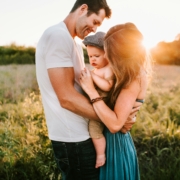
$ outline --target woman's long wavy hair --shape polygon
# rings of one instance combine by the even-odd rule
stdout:
[[[112,68],[116,78],[115,83],[108,96],[107,101],[108,105],[113,109],[117,98],[119,94],[122,89],[128,87],[132,81],[133,81],[140,76],[141,71],[143,68],[146,72],[146,73],[150,72],[151,68],[150,63],[150,58],[145,48],[142,44],[143,36],[141,33],[133,23],[127,23],[123,24],[120,24],[113,27],[108,31],[104,39],[104,45],[106,54],[110,64]]]

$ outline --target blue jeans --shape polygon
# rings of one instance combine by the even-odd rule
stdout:
[[[59,169],[61,173],[62,179],[63,180],[99,180],[99,169],[95,168],[96,156],[96,154],[94,146],[91,139],[89,139],[85,141],[72,143],[66,142],[51,141],[54,152],[56,162]]]

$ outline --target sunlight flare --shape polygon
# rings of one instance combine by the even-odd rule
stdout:
[[[144,38],[144,39],[142,43],[145,47],[145,48],[149,50],[150,49],[156,46],[158,42],[159,41],[155,41],[154,39],[147,38]]]

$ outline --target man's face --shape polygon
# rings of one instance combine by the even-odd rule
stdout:
[[[89,16],[87,16],[87,11],[82,14],[79,18],[76,24],[76,37],[77,35],[80,39],[84,39],[88,34],[92,32],[96,32],[97,27],[99,27],[102,23],[105,17],[105,11],[106,10],[102,9],[100,10],[98,15],[94,13]]]

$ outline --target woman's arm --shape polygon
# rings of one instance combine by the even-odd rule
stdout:
[[[140,85],[138,79],[130,84],[128,88],[122,90],[119,95],[116,102],[114,109],[114,111],[109,108],[103,101],[98,101],[92,104],[97,114],[101,120],[112,133],[115,133],[119,131],[123,126],[131,113],[133,106],[138,95],[140,91]],[[89,72],[85,73],[86,72],[82,72],[82,75],[80,80],[82,87],[86,92],[89,96],[91,100],[100,96],[94,87],[91,76]]]

